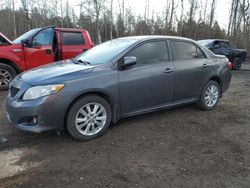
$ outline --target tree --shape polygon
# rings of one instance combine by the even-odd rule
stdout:
[[[181,0],[181,12],[179,26],[180,30],[179,28],[179,36],[182,36],[182,29],[183,23],[184,9],[184,2],[185,1]]]
[[[97,43],[99,44],[103,41],[101,40],[100,23],[100,18],[101,12],[104,8],[105,4],[104,5],[105,1],[106,0],[85,0],[84,2],[83,0],[83,5],[86,10],[87,10],[89,14],[93,16],[95,18],[96,26],[96,33]]]
[[[171,32],[172,29],[173,23],[174,12],[175,10],[178,6],[179,5],[175,5],[175,0],[171,0],[171,8],[169,21],[168,28]]]
[[[16,22],[15,9],[15,4],[16,4],[15,0],[11,0],[12,2],[12,12],[13,22],[13,26],[14,38],[18,37],[17,36]]]
[[[216,0],[165,0],[166,4],[162,12],[156,12],[150,9],[150,0],[144,0],[145,4],[145,11],[143,16],[134,11],[125,0],[83,0],[77,5],[70,4],[68,0],[0,0],[0,18],[1,32],[5,34],[12,39],[30,29],[44,26],[53,25],[60,27],[80,27],[88,30],[94,42],[98,44],[107,40],[119,37],[135,35],[161,34],[164,35],[179,35],[195,39],[214,38],[227,38],[240,48],[248,48],[250,53],[250,0],[231,0],[230,14],[227,31],[227,35],[217,22],[215,16],[216,10]],[[80,8],[80,14],[76,16],[75,11],[76,6]],[[190,6],[185,6],[186,2]]]
[[[110,15],[111,19],[110,32],[110,38],[112,41],[113,37],[113,0],[111,0],[110,3],[110,9],[111,17]]]
[[[21,0],[22,7],[24,11],[26,16],[27,26],[27,30],[30,30],[29,13],[28,5],[31,4],[31,0]]]
[[[210,28],[212,28],[213,20],[214,20],[214,16],[216,5],[216,0],[212,0],[211,8],[210,15],[210,20],[209,24]]]

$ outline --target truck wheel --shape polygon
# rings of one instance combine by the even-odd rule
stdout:
[[[15,70],[10,66],[6,64],[0,63],[0,91],[8,90],[9,87],[9,83],[14,79],[17,74]]]
[[[96,95],[89,95],[84,97],[83,97],[78,100],[73,104],[69,110],[66,123],[67,129],[70,135],[77,140],[81,140],[84,141],[92,139],[100,136],[103,135],[108,128],[111,122],[111,109],[109,103],[104,99],[103,98]]]
[[[233,70],[240,70],[241,68],[242,62],[240,58],[236,57],[233,63]]]

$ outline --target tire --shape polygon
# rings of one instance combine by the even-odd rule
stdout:
[[[14,79],[17,74],[14,68],[13,68],[9,65],[1,63],[0,64],[0,91],[8,90],[9,86],[9,83]]]
[[[233,70],[240,70],[241,68],[242,62],[240,58],[238,57],[236,57],[233,63]]]
[[[104,134],[109,127],[111,122],[112,115],[110,106],[108,102],[104,99],[103,98],[96,95],[87,95],[77,100],[70,108],[67,115],[66,125],[69,133],[74,139],[84,141],[90,140],[98,137]],[[95,114],[94,111],[95,111],[97,112]]]
[[[218,104],[221,93],[221,90],[219,85],[216,81],[210,80],[203,89],[199,102],[197,104],[198,108],[200,108],[202,110],[213,110],[217,105]],[[214,90],[210,89],[212,88],[216,89]],[[209,93],[211,94],[209,97]],[[210,91],[212,92],[209,92]]]

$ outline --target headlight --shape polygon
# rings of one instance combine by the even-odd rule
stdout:
[[[31,100],[36,99],[40,97],[46,96],[56,93],[61,90],[64,86],[64,84],[60,84],[56,85],[52,85],[40,86],[35,86],[30,88],[25,92],[23,96],[23,100]]]

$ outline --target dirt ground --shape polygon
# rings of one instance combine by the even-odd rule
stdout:
[[[5,93],[0,94],[1,107],[0,118],[0,152],[0,187],[100,187],[208,187],[250,187],[250,62],[242,71],[234,72],[230,88],[224,95],[217,108],[213,111],[201,111],[192,106],[187,106],[179,108],[122,120],[117,124],[112,126],[103,137],[87,142],[76,142],[64,132],[60,137],[53,132],[37,134],[20,131],[8,125],[5,115],[4,104]]]

